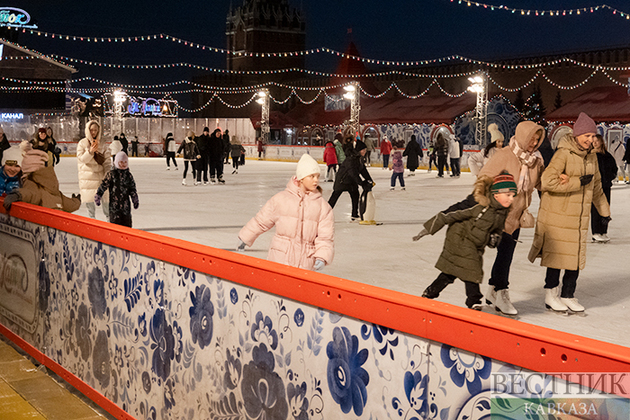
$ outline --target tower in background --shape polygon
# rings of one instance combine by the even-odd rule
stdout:
[[[230,8],[227,18],[226,26],[227,48],[232,53],[227,55],[227,70],[254,71],[288,68],[304,68],[304,56],[300,54],[274,57],[262,57],[258,54],[284,52],[291,53],[305,50],[305,21],[302,12],[290,6],[288,0],[244,0],[242,5],[234,10]]]

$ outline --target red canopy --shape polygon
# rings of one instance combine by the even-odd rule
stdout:
[[[580,112],[584,112],[598,122],[630,122],[630,97],[626,88],[619,86],[610,86],[606,87],[596,87],[583,94],[578,96],[553,112],[549,113],[545,118],[550,121],[556,121],[563,122],[576,120]]]

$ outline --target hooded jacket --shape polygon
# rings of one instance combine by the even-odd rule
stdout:
[[[333,165],[338,163],[336,148],[333,143],[329,141],[330,142],[327,142],[324,150],[323,157],[324,162],[328,165]]]
[[[594,204],[600,215],[604,217],[610,216],[610,207],[603,192],[596,154],[590,150],[581,150],[572,134],[567,134],[559,142],[556,152],[542,176],[542,194],[534,238],[529,254],[529,259],[532,263],[536,258],[541,257],[541,265],[550,268],[575,270],[584,269],[586,260],[586,240],[588,233],[591,204]],[[583,187],[579,178],[584,175],[593,175],[592,181]],[[569,175],[569,181],[564,184],[559,183],[561,174]]]
[[[77,197],[68,198],[60,192],[58,179],[52,166],[47,166],[26,175],[22,180],[23,184],[19,191],[21,201],[32,204],[48,208],[62,210],[68,212],[74,212],[81,206],[81,199]]]
[[[520,219],[523,212],[532,201],[532,193],[535,188],[540,189],[540,183],[541,175],[544,170],[544,166],[542,157],[537,151],[544,139],[544,134],[531,154],[536,157],[535,163],[531,166],[527,167],[529,179],[528,188],[524,191],[519,191],[515,197],[506,220],[505,232],[511,234],[520,227]],[[496,151],[480,170],[478,176],[484,175],[493,178],[504,171],[512,174],[517,183],[521,175],[522,163],[509,145],[505,145],[500,149],[492,149]],[[515,140],[522,150],[526,150],[529,140],[539,129],[544,131],[543,127],[531,121],[525,121],[518,124],[515,134],[510,141]]]
[[[475,183],[472,196],[477,204],[471,207],[450,211],[440,212],[424,224],[424,228],[432,235],[446,225],[449,225],[442,252],[435,266],[441,272],[452,275],[463,280],[481,284],[483,277],[483,254],[492,234],[501,234],[503,230],[509,209],[499,204],[490,191],[494,179],[486,176],[480,176]]]
[[[312,270],[316,259],[320,259],[330,265],[334,256],[334,215],[331,207],[323,198],[320,191],[308,193],[303,193],[298,185],[295,176],[288,183],[285,190],[273,196],[261,209],[241,230],[238,236],[246,245],[251,246],[259,235],[276,226],[276,232],[271,242],[268,256],[268,260],[300,268]]]
[[[419,157],[422,158],[423,154],[422,150],[418,142],[416,140],[414,135],[407,145],[402,155],[407,157],[407,169],[414,171],[418,168],[419,164]]]
[[[105,176],[111,170],[112,161],[110,151],[105,143],[101,138],[102,130],[99,125],[99,133],[96,139],[98,143],[98,147],[97,151],[103,156],[103,161],[101,165],[94,159],[94,153],[90,152],[90,147],[93,140],[89,129],[92,124],[99,124],[91,120],[86,126],[85,131],[85,137],[77,144],[77,157],[79,185],[81,195],[83,202],[93,202],[97,190]]]

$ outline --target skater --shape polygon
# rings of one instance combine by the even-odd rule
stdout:
[[[46,128],[46,133],[49,140],[50,145],[50,150],[52,153],[52,158],[53,156],[52,162],[53,166],[57,165],[60,161],[60,156],[61,150],[58,146],[56,141],[53,136],[53,132],[52,127],[50,127],[50,126]]]
[[[598,167],[600,173],[602,185],[602,189],[608,203],[610,205],[612,183],[617,177],[618,168],[615,159],[607,150],[602,136],[598,134],[594,140],[593,145],[593,149],[597,157]],[[607,234],[608,228],[608,224],[604,222],[595,205],[591,203],[591,229],[593,242],[597,242],[604,243],[610,240]]]
[[[240,244],[237,250],[243,250],[246,245],[251,247],[258,236],[275,226],[276,232],[269,249],[268,260],[300,268],[318,271],[332,263],[334,254],[334,217],[332,209],[322,197],[319,185],[320,169],[319,164],[309,154],[303,154],[297,165],[296,174],[289,181],[285,190],[273,196],[261,209],[241,230],[238,235]]]
[[[203,185],[208,185],[208,175],[209,153],[209,147],[210,140],[208,127],[204,127],[203,131],[201,136],[195,137],[194,136],[194,140],[197,145],[198,150],[200,157],[196,162],[196,180],[195,185],[201,184],[203,174]]]
[[[365,145],[366,143],[366,149],[367,151],[365,157],[366,162],[366,166],[372,166],[371,163],[371,155],[374,148],[374,144],[372,139],[369,135],[365,135],[364,140]],[[357,137],[358,140],[361,137]]]
[[[22,163],[22,153],[19,146],[13,146],[4,151],[1,161],[2,165],[0,169],[0,196],[5,197],[12,192],[20,187],[20,178],[22,171],[21,165]]]
[[[170,166],[169,161],[173,160],[172,161],[176,170],[178,170],[177,162],[176,161],[175,156],[177,149],[177,145],[172,133],[169,132],[165,139],[165,152],[166,158],[167,170],[170,170]]]
[[[435,147],[433,142],[432,141],[429,145],[427,153],[428,153],[429,159],[428,168],[427,173],[430,173],[432,170],[432,166],[434,163],[437,169],[437,160]]]
[[[263,141],[261,137],[258,137],[256,143],[257,143],[258,159],[258,160],[262,160],[263,159],[264,151],[264,145]]]
[[[441,131],[437,136],[435,143],[435,150],[437,158],[438,175],[436,176],[439,178],[443,178],[444,174],[444,169],[446,165],[447,154],[448,150],[448,145]]]
[[[573,134],[568,134],[561,138],[554,156],[542,176],[542,194],[534,238],[529,254],[529,260],[533,262],[541,256],[541,266],[547,267],[545,282],[545,304],[548,309],[561,312],[583,312],[584,308],[574,296],[579,270],[584,268],[586,260],[586,243],[591,203],[595,205],[605,225],[610,221],[610,209],[602,188],[601,178],[597,165],[597,158],[592,151],[592,143],[597,133],[596,123],[586,113],[580,113],[573,127]],[[562,282],[561,292],[559,297],[560,272],[565,270]]]
[[[239,140],[235,138],[230,145],[232,162],[233,166],[233,170],[232,174],[238,174],[239,164],[241,160],[241,156],[244,155],[245,151],[244,147],[242,145]]]
[[[31,143],[27,141],[23,141],[19,146],[22,157],[23,156],[21,165],[22,173],[20,180],[21,186],[17,189],[15,189],[6,196],[4,200],[4,205],[5,209],[9,210],[13,202],[19,201],[47,208],[60,210],[71,213],[77,210],[81,205],[81,200],[80,195],[72,194],[72,197],[65,196],[59,189],[59,183],[54,169],[52,165],[47,165],[49,157],[46,149],[38,149],[33,147]]]
[[[94,121],[90,121],[86,126],[85,131],[85,137],[77,144],[77,156],[79,185],[83,202],[85,202],[88,210],[89,217],[95,218],[95,209],[94,196],[103,179],[110,170],[112,165],[112,161],[108,147],[101,137],[101,128],[98,122]],[[103,212],[107,220],[109,220],[109,204],[108,193],[103,198]]]
[[[132,227],[131,207],[129,200],[131,199],[134,209],[138,208],[139,202],[134,179],[128,167],[128,156],[122,151],[116,155],[114,162],[114,168],[105,176],[94,197],[95,204],[99,206],[101,202],[101,198],[107,190],[110,198],[109,205],[110,222],[116,224],[123,226]]]
[[[189,129],[188,135],[181,144],[177,152],[179,154],[183,152],[184,166],[182,185],[187,185],[186,180],[189,164],[190,162],[191,171],[194,185],[198,185],[198,182],[196,180],[196,165],[197,161],[201,158],[196,142],[194,140],[194,133]]]
[[[220,183],[224,185],[225,181],[223,178],[224,160],[224,153],[222,136],[220,127],[215,129],[215,130],[209,138],[208,147],[208,162],[210,166],[210,171],[211,183],[213,184]]]
[[[479,173],[483,167],[493,155],[503,147],[504,139],[502,133],[499,138],[498,136],[482,150],[478,152],[471,154],[468,160],[468,164],[470,171],[474,176],[478,176]]]
[[[138,157],[138,147],[139,143],[138,136],[133,136],[135,137],[131,140],[132,152],[131,156],[134,157]]]
[[[531,121],[523,121],[517,125],[516,131],[508,146],[498,149],[481,169],[478,175],[493,177],[505,171],[512,173],[517,181],[517,196],[509,211],[505,226],[492,269],[486,296],[487,303],[494,305],[496,310],[506,315],[515,316],[518,312],[511,302],[509,295],[509,274],[512,261],[521,228],[532,228],[534,224],[533,216],[527,210],[531,202],[534,188],[540,188],[540,178],[543,171],[543,159],[537,151],[544,138],[544,128]]]
[[[392,155],[392,165],[389,169],[393,171],[391,178],[390,187],[391,191],[395,190],[396,180],[397,178],[399,181],[401,186],[401,190],[405,191],[404,172],[404,166],[402,153],[399,151],[402,145],[395,141],[394,147],[394,151]]]
[[[359,191],[358,187],[362,180],[367,181],[375,185],[370,175],[362,161],[362,159],[366,152],[366,146],[362,141],[358,140],[353,148],[352,143],[352,137],[348,136],[346,139],[345,152],[346,158],[340,166],[333,185],[333,192],[328,202],[333,209],[341,194],[346,191],[350,194],[352,203],[351,221],[355,221],[359,220]]]
[[[119,140],[119,136],[115,136],[110,144],[109,149],[110,154],[113,164],[113,160],[118,152],[122,151],[122,145]]]
[[[383,170],[388,168],[389,166],[389,160],[392,148],[392,143],[388,140],[387,136],[384,136],[382,142],[381,141],[380,151],[382,158],[383,166]]]
[[[412,135],[410,140],[402,155],[403,156],[407,156],[407,167],[410,171],[409,176],[415,176],[415,171],[419,165],[419,159],[423,158],[423,154],[422,150],[420,146],[416,140],[416,136]]]
[[[327,164],[327,170],[325,182],[334,182],[338,160],[337,159],[336,149],[332,141],[328,140],[325,146],[323,157],[324,162]]]
[[[434,300],[447,285],[453,283],[456,278],[460,278],[465,283],[466,297],[466,307],[481,311],[483,298],[479,285],[483,279],[483,254],[486,246],[493,248],[499,243],[509,209],[517,190],[513,176],[505,172],[494,178],[479,176],[474,185],[473,195],[476,205],[460,210],[439,213],[426,222],[421,232],[412,239],[416,241],[428,234],[433,235],[445,225],[449,226],[446,235],[443,250],[435,266],[441,273],[432,284],[425,289],[422,296]]]
[[[124,132],[123,131],[120,135],[119,140],[121,144],[122,148],[121,151],[123,151],[127,156],[128,152],[128,141]]]
[[[228,161],[231,149],[231,144],[230,140],[229,131],[230,130],[226,129],[225,132],[222,137],[223,148],[224,160],[225,158],[224,164],[228,164],[230,162]]]
[[[627,166],[630,165],[630,148],[627,142],[626,145],[625,152],[623,156],[622,161],[625,162],[624,171],[624,180],[625,178],[625,169],[629,167]],[[630,173],[626,182],[626,184],[630,184]]]
[[[461,144],[455,135],[451,133],[449,140],[449,145],[448,150],[450,161],[451,168],[452,174],[451,172],[451,177],[460,178],[460,168]]]
[[[338,165],[341,165],[344,161],[346,157],[345,154],[344,148],[342,143],[343,139],[342,135],[338,132],[335,136],[333,143],[335,146],[337,157]]]

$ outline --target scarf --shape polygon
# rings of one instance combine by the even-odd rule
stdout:
[[[509,146],[521,163],[521,167],[519,175],[519,179],[517,185],[518,194],[524,191],[529,191],[529,185],[530,181],[529,176],[529,168],[534,168],[536,165],[539,159],[542,160],[542,156],[539,151],[529,152],[521,149],[516,140],[515,136],[513,136],[510,141]]]

